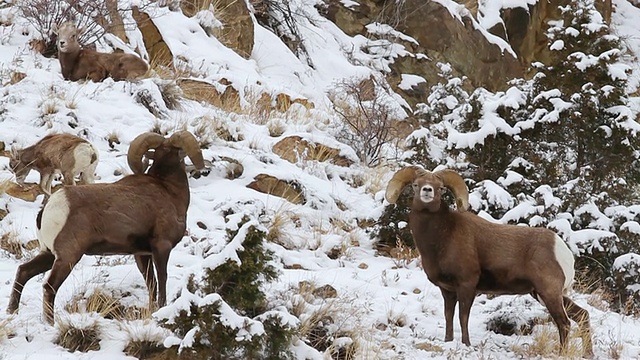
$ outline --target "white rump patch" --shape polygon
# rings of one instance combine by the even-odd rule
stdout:
[[[42,250],[48,249],[55,254],[54,247],[54,241],[66,223],[70,210],[68,201],[64,189],[62,189],[52,194],[43,211],[41,221],[41,226],[38,230],[38,237],[41,249]]]
[[[574,255],[562,239],[556,234],[555,238],[555,242],[556,240],[554,251],[556,258],[563,271],[565,278],[564,287],[562,288],[566,291],[570,289],[573,283],[575,274],[574,263]]]
[[[98,153],[93,146],[87,143],[82,143],[75,147],[73,151],[73,155],[75,160],[74,169],[73,168],[74,175],[79,173],[89,166],[96,162],[98,157]],[[91,161],[92,157],[96,157],[96,161],[93,162]]]

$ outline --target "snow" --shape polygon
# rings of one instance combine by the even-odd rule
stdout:
[[[424,83],[427,81],[422,77],[417,75],[409,74],[402,74],[401,77],[402,79],[398,87],[403,90],[410,90],[415,86],[419,85],[420,83]]]
[[[291,1],[294,12],[304,13],[300,27],[313,66],[295,56],[271,31],[255,24],[255,45],[250,58],[246,60],[203,31],[198,21],[218,24],[204,13],[193,19],[152,5],[153,19],[174,54],[201,79],[213,83],[227,78],[239,92],[245,108],[253,93],[285,94],[314,101],[314,110],[299,109],[272,116],[286,128],[283,135],[275,137],[249,113],[232,114],[204,104],[185,100],[182,110],[171,110],[162,105],[157,80],[147,79],[136,82],[73,83],[62,80],[58,61],[37,55],[26,47],[29,37],[16,30],[24,25],[17,17],[15,27],[0,25],[0,139],[9,147],[31,145],[50,132],[61,131],[82,135],[96,145],[101,153],[97,173],[100,182],[114,182],[129,172],[125,156],[130,142],[141,133],[157,126],[167,131],[185,128],[194,131],[201,116],[219,119],[238,141],[226,141],[214,136],[210,147],[202,151],[206,160],[215,165],[224,156],[240,161],[246,171],[239,179],[227,180],[222,171],[212,171],[207,177],[190,178],[191,202],[188,214],[188,233],[173,251],[169,262],[168,305],[155,312],[151,320],[120,322],[84,314],[71,314],[63,307],[79,294],[90,294],[97,289],[120,294],[126,306],[146,306],[148,298],[144,282],[131,257],[84,257],[57,293],[55,313],[81,327],[97,322],[106,335],[99,351],[70,353],[53,343],[57,329],[45,324],[42,317],[42,285],[46,276],[36,276],[24,287],[19,314],[10,316],[0,311],[0,322],[6,319],[16,335],[8,339],[0,337],[0,359],[128,359],[122,351],[129,340],[151,339],[183,349],[193,346],[197,326],[180,339],[159,326],[157,320],[172,322],[181,309],[189,313],[192,303],[202,306],[220,302],[222,319],[230,326],[246,330],[241,336],[253,336],[265,331],[259,320],[239,316],[217,293],[199,297],[184,286],[190,276],[229,260],[239,261],[236,251],[242,248],[242,234],[252,225],[265,230],[277,216],[290,216],[284,226],[285,244],[268,244],[276,254],[280,277],[264,287],[270,301],[302,301],[291,289],[303,281],[336,288],[339,298],[310,304],[311,309],[327,306],[337,309],[337,324],[362,336],[358,359],[486,358],[505,359],[520,357],[513,349],[531,346],[534,335],[506,336],[489,332],[485,324],[499,314],[514,315],[519,324],[547,312],[529,296],[477,297],[471,313],[470,330],[472,347],[462,345],[457,319],[453,342],[444,343],[444,309],[439,289],[428,281],[417,259],[403,263],[378,255],[368,233],[354,225],[361,220],[378,219],[384,207],[381,191],[369,191],[377,185],[371,170],[356,164],[348,168],[301,159],[293,165],[270,151],[282,137],[297,135],[308,141],[337,148],[343,156],[356,160],[354,149],[336,140],[335,115],[330,111],[327,93],[344,79],[365,79],[379,70],[388,70],[393,57],[406,53],[403,46],[357,36],[351,38],[315,11],[315,1]],[[575,293],[574,299],[591,313],[596,357],[607,358],[612,345],[621,345],[621,358],[638,358],[640,321],[592,306],[588,295]],[[559,198],[546,186],[536,189],[542,204],[526,197],[515,204],[503,188],[522,181],[522,175],[509,171],[497,183],[487,180],[482,185],[492,203],[509,210],[498,222],[512,222],[558,204]],[[518,110],[525,95],[513,88],[505,93],[484,95],[485,111],[480,121],[484,130],[470,134],[452,134],[451,143],[472,148],[491,133],[518,134],[527,124],[510,125],[494,114],[499,105]],[[574,231],[568,219],[557,219],[547,224],[565,238],[576,255],[595,240],[615,237],[609,230],[614,214],[624,214],[631,220],[640,210],[631,206],[611,209],[612,214],[588,206],[577,213],[592,215],[595,229]],[[31,203],[2,194],[0,208],[10,212],[0,223],[0,236],[12,232],[23,245],[35,238],[35,219],[43,198]],[[302,183],[308,203],[298,205],[245,187],[260,173]],[[486,30],[499,22],[499,9],[534,5],[535,0],[480,1],[478,21],[472,18],[472,24],[506,53],[514,54],[509,44]],[[639,50],[638,10],[619,0],[613,23],[619,31],[636,36],[629,39],[629,46]],[[0,310],[7,306],[16,270],[23,261],[0,251]],[[161,107],[164,118],[156,118],[131,96],[146,89]],[[291,349],[298,359],[325,359],[325,355],[296,339]],[[295,318],[283,304],[260,316],[277,316],[286,324],[297,326],[309,313]],[[415,40],[378,22],[367,27],[370,33],[395,36],[412,44]],[[467,9],[451,0],[438,0],[458,20],[471,15]],[[550,93],[555,109],[539,116],[553,122],[553,113],[571,106]],[[408,89],[427,80],[412,74],[402,74],[401,89]],[[0,156],[0,180],[13,178],[6,158]],[[629,254],[615,261],[619,268],[638,262],[638,255]],[[6,75],[12,71],[25,72],[26,79],[9,85]],[[138,30],[128,30],[131,48],[142,48]],[[639,223],[629,220],[622,226],[631,233],[640,233]],[[369,53],[362,50],[370,45],[385,44],[384,53]],[[325,252],[336,247],[346,251],[338,259],[330,259]],[[55,102],[58,112],[43,114],[43,103]],[[105,139],[115,132],[121,141],[111,149]],[[227,244],[225,230],[235,227],[240,233]],[[443,103],[452,110],[457,104],[456,98],[446,98]],[[11,17],[11,10],[1,9],[0,23]],[[431,344],[443,351],[425,351],[419,344]],[[232,207],[237,217],[225,218],[221,213]],[[481,208],[477,195],[471,195],[472,208]],[[240,225],[240,216],[250,214],[251,222]],[[611,72],[622,76],[626,69],[612,67]],[[639,126],[626,114],[627,127]],[[424,131],[411,135],[415,138],[429,137]],[[37,182],[38,175],[32,172],[27,181]],[[344,6],[358,6],[356,2],[343,0]],[[364,178],[362,187],[349,185]],[[638,71],[629,75],[638,84]],[[340,337],[338,344],[354,341]]]

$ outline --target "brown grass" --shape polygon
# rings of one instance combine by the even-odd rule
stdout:
[[[583,354],[583,350],[580,342],[575,340],[582,338],[579,330],[570,333],[566,350],[561,353],[561,348],[560,348],[557,328],[553,322],[546,323],[535,327],[533,334],[533,340],[530,344],[514,345],[512,349],[517,355],[526,358],[534,358],[542,357],[548,359],[554,359],[569,358],[573,359],[582,358]]]
[[[1,249],[12,255],[17,259],[22,259],[24,256],[24,249],[21,243],[18,239],[18,234],[14,231],[9,231],[4,234],[0,236],[0,249]]]
[[[11,318],[7,318],[0,321],[0,342],[5,339],[9,338],[15,335],[15,330],[13,326],[10,321],[11,321]]]
[[[420,255],[417,249],[411,247],[406,245],[399,237],[396,241],[396,247],[390,250],[390,254],[393,259],[395,266],[399,268],[404,268],[408,266],[412,262],[417,259]]]
[[[164,340],[168,334],[168,331],[160,328],[153,322],[149,319],[146,320],[124,323],[122,327],[128,335],[128,342],[124,350],[125,354],[141,359],[147,359],[165,350],[163,343]]]
[[[100,349],[100,341],[102,337],[101,331],[99,323],[95,320],[88,324],[76,325],[72,319],[62,316],[64,317],[59,317],[56,323],[57,327],[57,335],[54,341],[54,343],[61,346],[71,352],[79,351],[82,352],[87,352],[92,350],[96,351]]]
[[[273,137],[277,137],[282,136],[285,132],[287,128],[287,125],[283,120],[279,119],[271,119],[266,124],[269,131],[269,135]]]
[[[42,115],[51,115],[57,113],[59,110],[59,104],[57,100],[55,99],[48,99],[44,101],[43,101],[41,105],[41,111]]]
[[[194,135],[199,139],[201,147],[209,147],[216,139],[220,139],[224,141],[239,141],[239,139],[244,138],[241,134],[232,134],[231,129],[230,131],[228,120],[222,119],[212,116],[205,115],[200,117],[193,121],[194,129]]]
[[[330,355],[334,359],[355,359],[358,353],[365,350],[370,353],[372,349],[364,349],[366,337],[370,335],[370,329],[365,329],[359,324],[358,320],[366,310],[359,306],[355,306],[352,298],[336,294],[329,296],[324,295],[326,286],[319,286],[313,281],[302,281],[297,285],[283,291],[279,296],[287,306],[291,314],[301,319],[297,334],[302,339],[311,346]]]
[[[4,179],[0,179],[0,195],[2,195],[6,193],[7,189],[11,186],[11,182],[12,182],[10,178],[6,178]]]
[[[85,299],[84,294],[74,296],[69,303],[65,305],[65,310],[70,313],[96,313],[103,318],[116,319],[120,319],[124,318],[124,308],[121,304],[119,298],[117,298],[112,294],[100,289],[97,289],[86,298]]]
[[[112,131],[106,135],[105,139],[108,143],[110,148],[113,149],[115,148],[115,144],[120,144],[120,142],[119,135],[117,131],[114,130]]]
[[[126,307],[122,304],[120,296],[98,288],[86,298],[84,292],[80,295],[75,295],[65,307],[65,310],[70,313],[97,313],[100,317],[108,319],[113,319],[121,321],[146,320],[150,319],[153,312],[153,308],[132,306]]]

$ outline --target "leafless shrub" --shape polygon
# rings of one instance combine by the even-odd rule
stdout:
[[[372,79],[364,81],[345,80],[339,84],[331,96],[333,108],[343,122],[344,128],[336,137],[353,148],[362,162],[369,166],[375,166],[381,164],[383,147],[393,139],[393,122],[398,121],[393,114],[393,109],[384,91],[376,89],[383,89]]]
[[[297,57],[306,61],[310,68],[314,66],[303,41],[303,37],[298,29],[299,28],[298,19],[308,16],[307,15],[296,11],[292,8],[289,0],[249,0],[250,3],[254,9],[254,14],[258,22],[262,25],[272,30],[289,48]]]
[[[33,25],[35,29],[41,36],[45,43],[44,55],[52,55],[56,53],[55,36],[51,30],[54,24],[59,24],[66,21],[72,21],[79,27],[84,27],[85,31],[80,36],[79,42],[85,46],[89,46],[104,36],[105,33],[109,30],[107,25],[110,21],[108,4],[114,0],[102,1],[104,0],[62,0],[58,1],[44,0],[20,0],[15,4],[24,17]]]

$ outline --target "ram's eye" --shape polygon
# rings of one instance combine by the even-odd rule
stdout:
[[[419,186],[415,183],[413,183],[412,186],[414,189],[418,187]]]

